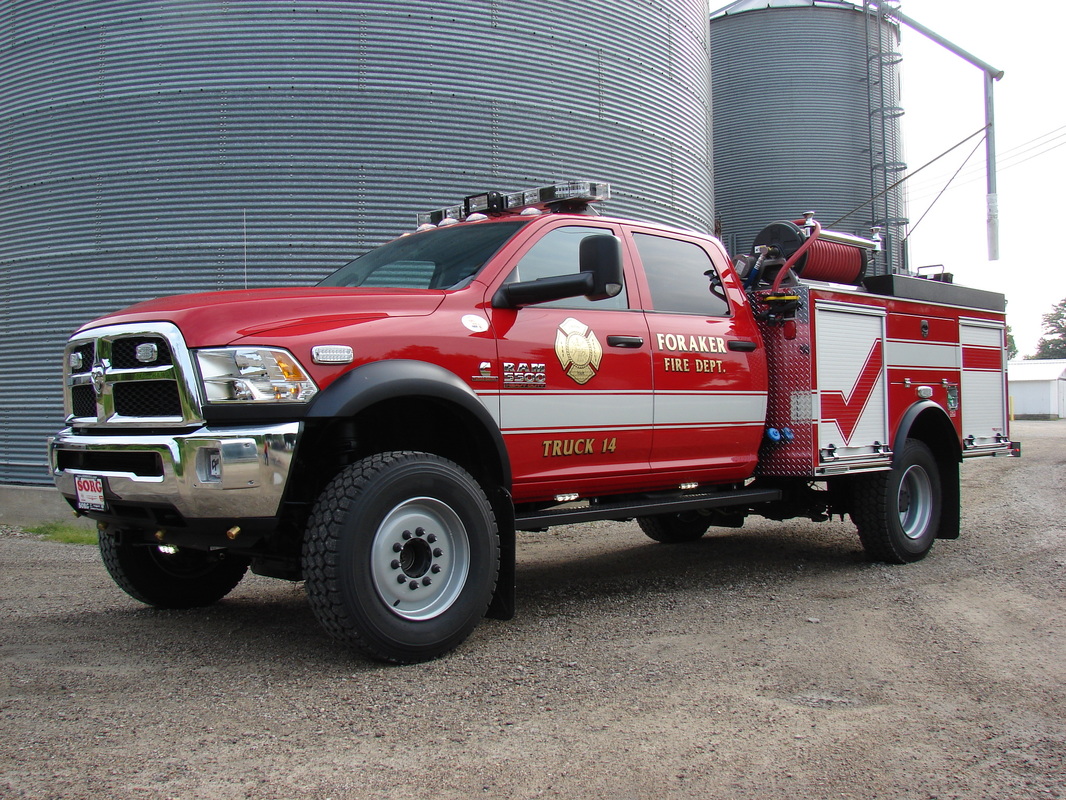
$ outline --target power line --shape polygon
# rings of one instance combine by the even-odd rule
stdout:
[[[1062,126],[1001,152],[996,162],[997,169],[1002,170],[1030,159],[1015,160],[1020,156],[1057,140],[1066,138],[1066,126]],[[944,179],[943,175],[932,175],[920,182],[909,184],[910,188],[920,197],[930,189],[942,185]],[[978,176],[983,175],[984,167],[980,165],[974,165],[969,168],[964,177],[968,178],[972,175]],[[1061,145],[1061,143],[1040,151],[1037,155],[1047,152]],[[973,181],[964,180],[963,184]]]
[[[1066,144],[1066,126],[1062,126],[1006,150],[1007,155],[996,159],[996,169],[1001,171],[1021,164],[1045,154]],[[846,214],[831,223],[829,227],[835,226],[872,203],[885,194],[911,179],[973,138],[985,132],[988,126],[984,126],[906,175]],[[909,229],[908,237],[940,198],[949,188],[966,166],[984,137],[979,142],[943,186],[917,223]],[[1022,160],[1006,163],[1017,157],[1055,141],[1059,139],[1064,141],[1045,148]],[[983,174],[976,171],[966,176],[955,188],[971,183]],[[929,195],[922,195],[919,187],[918,200]],[[941,181],[934,179],[935,182],[925,186],[935,185]],[[1042,139],[1047,140],[1037,144]]]
[[[828,227],[833,227],[872,203],[882,196],[919,173],[940,159],[944,157],[976,136],[984,134],[988,126],[983,126],[976,131],[963,139],[939,155],[930,160],[912,172],[904,176],[886,188],[846,214],[831,223]]]
[[[997,159],[996,166],[998,171],[1003,171],[1031,160],[1054,150],[1066,144],[1066,133],[1057,139],[1064,139],[1056,144],[1052,144],[1055,140],[1049,140],[1040,144],[1041,149],[1024,158],[1021,156],[1036,149],[1036,146],[1019,152],[1010,157]],[[911,187],[917,196],[928,195],[929,191],[942,184],[943,176],[934,180],[928,180]],[[971,183],[982,178],[986,168],[982,165],[971,165],[966,171],[964,180],[960,185]]]
[[[1061,147],[1066,146],[1066,134],[1064,134],[1061,141],[1032,154],[1025,158],[1008,163],[1004,163],[997,159],[997,171],[1003,172],[1035,159]],[[964,178],[951,188],[959,189],[982,179],[984,173],[983,168],[970,168]],[[931,196],[933,185],[928,183],[919,187],[908,195],[910,199],[920,202],[923,198]],[[951,180],[955,180],[953,175]]]
[[[1037,147],[1042,140],[1052,140],[1066,136],[1066,125],[1064,125],[1041,134],[1014,146],[1006,149],[1000,149],[999,157],[1007,161],[1020,151],[1025,151]]]
[[[907,240],[928,214],[939,199],[948,189],[953,181],[963,169],[983,142],[983,138],[977,142],[977,143],[961,164],[952,177],[948,181],[923,213],[916,223],[910,227],[903,241]]]

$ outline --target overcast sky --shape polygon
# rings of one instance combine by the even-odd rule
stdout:
[[[944,263],[957,283],[1003,292],[1008,298],[1008,319],[1021,355],[1034,353],[1041,331],[1041,317],[1066,296],[1066,258],[1062,253],[1066,236],[1066,205],[1061,184],[1066,176],[1066,102],[1063,83],[1066,72],[1058,40],[1066,27],[1066,3],[1062,0],[903,0],[902,12],[1006,73],[994,88],[1000,228],[1000,261],[988,261],[986,231],[984,146],[979,147],[957,178],[918,225],[918,221],[979,140],[974,139],[910,180],[908,187],[911,265]],[[983,72],[908,27],[903,28],[902,96],[905,156],[911,172],[984,125]]]

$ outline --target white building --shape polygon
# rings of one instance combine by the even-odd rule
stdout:
[[[1066,359],[1040,359],[1036,360],[1013,360],[1008,363],[1008,389],[1013,416],[1017,419],[1058,419],[1066,417]]]

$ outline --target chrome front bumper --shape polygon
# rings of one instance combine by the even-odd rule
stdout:
[[[186,519],[271,517],[277,514],[291,467],[302,424],[296,422],[263,427],[203,428],[178,436],[143,435],[132,432],[128,435],[84,435],[67,428],[49,440],[49,462],[57,489],[77,507],[75,480],[79,475],[103,478],[108,505],[170,505]]]

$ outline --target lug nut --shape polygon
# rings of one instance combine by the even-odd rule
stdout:
[[[397,542],[398,543],[394,543],[392,548],[394,552],[399,552],[403,549],[403,545]]]
[[[438,574],[441,570],[441,566],[438,564],[433,564],[431,567],[431,572],[435,573],[433,574]]]
[[[435,543],[437,540],[437,536],[434,534],[429,534],[427,537],[427,541],[430,543]]]
[[[427,586],[431,585],[431,578],[427,576],[422,578],[422,584],[423,586]]]
[[[415,530],[415,535],[420,537],[425,535],[425,531],[424,528],[420,527]]]
[[[405,575],[400,575],[398,576],[397,577],[397,581],[400,585],[401,584],[405,583],[407,579]]]
[[[408,540],[412,538],[412,533],[406,530],[402,532],[402,537],[404,540]]]
[[[415,590],[419,587],[418,581],[413,580],[409,582],[409,587],[411,590]]]
[[[441,557],[443,554],[443,550],[440,548],[434,548],[433,551],[433,556],[436,557]]]
[[[401,565],[399,560],[395,559],[391,561],[390,565],[392,569],[399,569]]]

